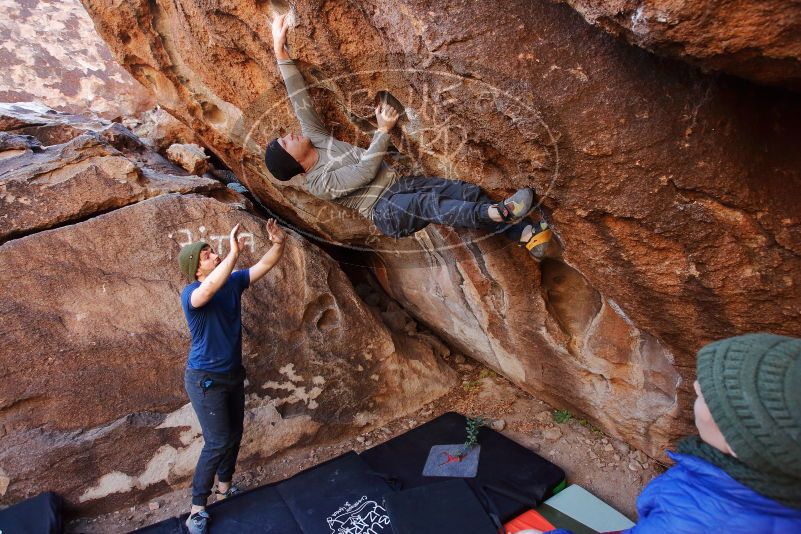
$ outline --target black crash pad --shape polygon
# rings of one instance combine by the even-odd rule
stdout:
[[[308,469],[287,480],[253,489],[207,507],[211,516],[210,534],[238,534],[242,532],[260,532],[288,534],[349,534],[353,533],[390,534],[389,518],[383,505],[385,497],[393,493],[393,488],[407,490],[453,480],[441,477],[426,477],[421,474],[432,445],[462,443],[466,436],[466,417],[456,413],[447,414],[359,454],[351,452]],[[464,479],[487,512],[496,513],[504,523],[549,497],[551,492],[564,478],[564,472],[558,467],[504,436],[487,428],[481,428],[478,438],[481,450],[477,477]],[[136,532],[151,534],[176,534],[184,532],[185,515],[149,526]],[[399,486],[391,486],[383,478],[392,478],[399,482]]]
[[[481,499],[486,502],[485,494],[491,498],[501,521],[506,522],[551,496],[551,491],[564,480],[565,475],[562,469],[510,439],[491,429],[485,427],[480,429],[478,439],[481,449],[477,477],[464,479]],[[374,470],[398,481],[403,490],[448,480],[441,477],[427,477],[421,474],[432,445],[463,443],[466,438],[466,417],[454,412],[449,412],[390,440],[365,451],[360,455]],[[488,512],[496,512],[489,507]]]
[[[373,473],[367,464],[353,451],[299,474],[277,485],[277,489],[290,509],[304,534],[348,534],[352,533],[390,534],[389,520],[383,507],[383,497],[393,491],[384,479]]]
[[[134,534],[182,534],[186,531],[182,526],[181,518],[176,517],[172,517],[133,531]]]
[[[4,534],[59,534],[63,531],[62,516],[62,510],[63,502],[60,496],[52,492],[45,492],[4,509],[0,511],[0,531]]]
[[[208,506],[208,510],[212,520],[210,524],[210,534],[228,534],[250,532],[256,532],[274,534],[303,534],[290,510],[279,493],[275,485],[258,488]],[[186,516],[182,516],[182,522],[186,521]]]
[[[303,534],[294,517],[276,488],[275,484],[255,488],[206,507],[210,515],[209,530],[210,534],[228,534],[250,532],[257,532],[271,534]],[[182,534],[186,532],[185,524],[188,514],[178,517],[174,517],[135,531],[138,534]]]
[[[467,483],[462,479],[456,478],[443,481],[402,491],[385,496],[384,503],[394,534],[437,534],[448,533],[471,534],[497,534],[498,530]]]
[[[373,534],[391,534],[388,518],[383,507],[383,497],[393,489],[382,478],[372,473],[370,467],[353,451],[308,469],[286,480],[250,490],[207,507],[210,515],[209,534],[239,534],[246,532],[276,534],[348,534],[362,532]],[[141,534],[177,534],[185,532],[183,525],[188,515],[172,518],[136,531]]]

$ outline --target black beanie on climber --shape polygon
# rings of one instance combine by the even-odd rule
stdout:
[[[275,178],[281,181],[287,181],[291,179],[295,176],[304,172],[303,167],[281,146],[276,138],[267,145],[264,158],[268,169]]]

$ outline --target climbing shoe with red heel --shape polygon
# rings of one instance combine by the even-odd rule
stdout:
[[[514,222],[525,216],[530,212],[534,199],[534,193],[532,189],[528,188],[521,188],[513,195],[501,203],[493,204],[498,211],[504,223],[505,222]]]

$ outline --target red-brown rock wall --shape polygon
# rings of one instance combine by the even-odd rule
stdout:
[[[200,429],[182,385],[190,337],[178,296],[186,283],[176,259],[181,245],[203,238],[224,255],[231,227],[241,222],[245,244],[238,267],[253,265],[270,247],[264,219],[253,214],[249,200],[210,179],[190,175],[153,152],[121,125],[2,105],[0,115],[0,221],[11,221],[0,236],[0,314],[3,318],[0,345],[0,503],[9,504],[49,489],[63,495],[71,506],[88,513],[129,506],[188,482],[203,444]],[[378,310],[364,304],[337,263],[313,244],[292,233],[279,264],[243,295],[243,362],[247,371],[246,430],[238,469],[269,463],[277,452],[322,442],[401,416],[440,396],[454,385],[455,373],[436,356],[440,346],[415,331],[394,331],[384,324]]]
[[[603,28],[614,35],[620,35],[630,42],[663,55],[683,59],[707,69],[726,72],[760,83],[782,86],[801,91],[801,6],[797,2],[782,0],[733,0],[719,1],[697,0],[565,0],[589,22]]]
[[[120,124],[104,124],[71,115],[41,115],[41,106],[28,104],[0,104],[0,121],[5,121],[5,131],[0,131],[0,200],[4,208],[0,221],[0,243],[12,238],[72,222],[168,192],[186,193],[190,192],[207,193],[224,191],[222,184],[212,179],[188,174],[145,146],[142,141]],[[19,121],[16,128],[12,121]]]
[[[690,430],[694,351],[710,340],[755,330],[801,335],[801,290],[795,280],[801,266],[801,221],[797,207],[801,194],[801,103],[790,93],[757,87],[736,79],[706,75],[679,61],[658,58],[590,26],[568,6],[537,2],[388,2],[304,1],[295,3],[289,46],[311,86],[318,109],[336,136],[360,145],[368,140],[370,109],[379,91],[390,91],[406,109],[393,140],[402,153],[395,162],[408,170],[473,181],[498,198],[523,185],[537,189],[565,246],[564,260],[537,265],[518,250],[507,250],[504,240],[432,227],[400,242],[380,238],[355,214],[308,196],[297,185],[272,183],[262,161],[262,146],[273,137],[296,127],[270,48],[269,16],[290,9],[286,3],[250,4],[223,1],[135,2],[122,6],[102,0],[84,0],[85,6],[120,62],[155,93],[160,103],[194,130],[264,202],[303,229],[338,243],[366,245],[376,251],[377,270],[387,289],[418,318],[473,357],[490,364],[522,387],[548,397],[554,404],[582,411],[608,431],[656,455],[672,440]]]

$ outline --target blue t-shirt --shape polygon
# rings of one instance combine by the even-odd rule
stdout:
[[[241,294],[249,285],[250,278],[249,269],[233,271],[228,279],[206,305],[196,308],[191,305],[191,294],[201,283],[196,281],[186,286],[181,295],[182,305],[191,335],[191,345],[188,358],[187,368],[222,373],[237,370],[241,365]]]

